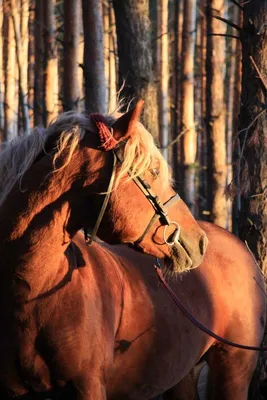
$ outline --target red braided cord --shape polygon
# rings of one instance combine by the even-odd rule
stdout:
[[[117,146],[118,142],[113,136],[111,132],[109,127],[106,124],[104,116],[102,114],[94,113],[90,114],[90,118],[94,123],[98,130],[100,142],[100,147],[105,151],[109,151],[113,149]]]

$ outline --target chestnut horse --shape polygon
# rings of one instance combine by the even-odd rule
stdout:
[[[238,349],[221,344],[195,327],[180,311],[158,279],[154,269],[154,257],[142,254],[122,245],[113,246],[95,243],[89,248],[85,245],[83,235],[77,232],[65,252],[68,267],[61,279],[51,279],[50,284],[37,294],[20,303],[22,309],[14,308],[17,335],[16,340],[5,320],[1,322],[8,332],[1,331],[2,348],[1,355],[6,364],[1,361],[1,387],[17,395],[28,394],[17,399],[112,400],[147,400],[166,391],[163,400],[192,400],[198,398],[191,392],[184,393],[183,380],[199,359],[205,358],[210,366],[209,399],[218,400],[247,400],[248,387],[259,356],[256,352]],[[208,223],[199,223],[209,238],[209,245],[203,262],[199,267],[179,276],[171,274],[167,280],[185,307],[207,327],[227,339],[243,344],[259,346],[263,336],[265,321],[265,296],[260,289],[264,284],[261,274],[242,242],[223,229]],[[34,280],[40,279],[39,274],[44,274],[45,264],[40,267]],[[18,313],[25,316],[22,320],[17,319]],[[10,303],[5,303],[6,309],[10,310]],[[4,396],[5,390],[0,399],[10,399]],[[14,359],[10,358],[12,349]]]
[[[111,116],[92,115],[88,117],[74,113],[64,114],[47,129],[38,129],[32,134],[7,145],[0,155],[0,253],[1,257],[0,338],[0,382],[1,400],[5,396],[37,398],[37,393],[52,390],[69,384],[75,391],[72,398],[82,400],[106,398],[107,384],[116,364],[115,355],[124,352],[124,338],[120,339],[120,347],[116,351],[116,342],[122,326],[127,325],[122,309],[137,299],[137,293],[129,293],[130,298],[124,298],[124,285],[121,261],[98,245],[89,249],[74,236],[83,227],[90,229],[105,241],[127,243],[156,257],[164,258],[166,265],[174,271],[183,271],[200,266],[207,246],[207,236],[196,222],[186,206],[172,188],[168,167],[155,145],[151,136],[139,121],[143,103],[139,101],[134,109],[116,119]],[[154,331],[152,317],[150,326],[144,325],[144,332],[139,330],[137,320],[133,333],[145,337]],[[141,311],[151,313],[152,298],[149,302],[150,311],[146,311],[145,301]]]

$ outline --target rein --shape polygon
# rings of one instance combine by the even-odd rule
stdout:
[[[208,335],[212,337],[218,341],[224,344],[234,347],[246,350],[257,351],[267,351],[267,347],[250,346],[237,343],[233,342],[222,337],[210,330],[198,321],[184,306],[166,281],[161,270],[159,261],[157,258],[155,266],[156,271],[159,279],[174,301],[175,303],[182,312],[195,326]]]

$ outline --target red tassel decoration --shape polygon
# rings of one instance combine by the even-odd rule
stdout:
[[[109,151],[113,149],[117,146],[118,142],[113,136],[110,130],[107,125],[106,125],[104,116],[102,114],[94,113],[90,114],[90,118],[94,123],[98,130],[99,134],[100,143],[101,143],[100,147],[105,151]]]

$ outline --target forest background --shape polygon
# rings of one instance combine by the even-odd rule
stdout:
[[[72,110],[107,113],[116,110],[118,95],[124,101],[121,111],[140,98],[145,100],[144,123],[155,139],[172,168],[176,188],[197,218],[209,220],[229,229],[245,241],[263,272],[267,273],[267,114],[267,0],[34,0],[0,0],[0,141],[4,142],[29,133],[34,126],[46,126],[62,111]]]

